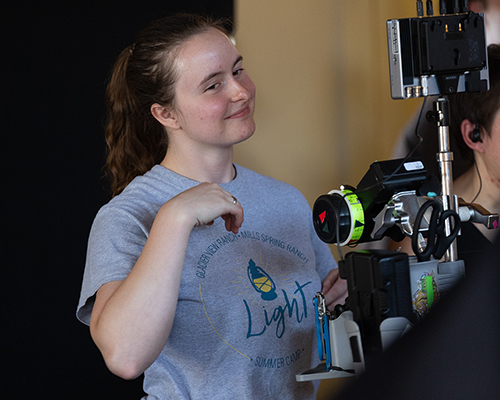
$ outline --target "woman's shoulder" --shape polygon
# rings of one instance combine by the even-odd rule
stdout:
[[[99,210],[98,216],[106,216],[127,215],[137,219],[141,219],[148,215],[155,215],[165,202],[190,186],[190,182],[185,182],[180,179],[178,175],[158,165],[157,165],[143,175],[135,177],[123,191],[112,199]]]
[[[159,201],[163,203],[170,198],[187,189],[199,183],[193,181],[165,168],[160,165],[155,165],[152,169],[142,175],[135,177],[123,191],[123,192],[114,198],[113,200],[117,202],[124,202],[133,201],[139,199],[147,199],[154,202]]]
[[[258,173],[249,169],[237,166],[238,176],[233,185],[228,186],[223,188],[236,195],[240,201],[244,200],[247,207],[252,205],[258,208],[266,207],[270,210],[287,212],[291,213],[302,212],[307,216],[310,211],[310,207],[308,202],[300,190],[290,184],[269,176]]]
[[[257,184],[261,187],[265,187],[266,189],[281,190],[301,195],[301,192],[297,188],[290,184],[267,175],[264,175],[244,167],[237,165],[236,166],[239,175],[241,174],[243,181],[252,183]]]

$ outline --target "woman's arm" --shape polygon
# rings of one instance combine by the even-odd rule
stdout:
[[[105,284],[98,290],[90,322],[90,329],[92,337],[102,354],[109,369],[115,374],[125,379],[133,379],[138,376],[154,362],[164,347],[170,333],[175,313],[184,261],[190,234],[194,226],[209,225],[219,216],[225,220],[227,230],[237,233],[243,221],[243,210],[239,204],[234,204],[232,196],[218,185],[203,183],[178,195],[163,205],[156,217],[145,245],[132,271],[124,281],[115,281]]]

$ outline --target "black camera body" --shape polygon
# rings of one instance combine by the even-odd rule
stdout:
[[[412,295],[410,281],[410,266],[407,254],[393,251],[376,250],[348,252],[344,261],[339,262],[339,272],[342,279],[347,279],[349,294],[346,304],[353,313],[353,319],[359,325],[366,363],[368,358],[381,354],[383,350],[383,343],[380,331],[381,324],[386,318],[403,317],[413,324],[417,322],[412,303]]]
[[[487,61],[487,52],[484,17],[482,13],[467,12],[458,14],[389,20],[387,26],[388,49],[391,84],[391,96],[395,99],[403,99],[435,95],[446,95],[461,92],[480,92],[489,90],[489,81]]]
[[[318,198],[313,207],[313,221],[315,230],[319,238],[326,243],[339,243],[343,246],[348,244],[353,245],[374,240],[372,236],[377,215],[383,211],[385,205],[395,196],[399,193],[411,192],[418,193],[423,186],[426,194],[428,187],[423,185],[426,181],[426,171],[421,159],[394,159],[383,161],[377,161],[371,164],[369,169],[356,188],[349,186],[344,186],[342,191],[334,190]],[[396,241],[402,241],[404,237],[398,225],[386,230],[385,235]]]

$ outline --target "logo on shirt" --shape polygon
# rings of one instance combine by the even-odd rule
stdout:
[[[261,296],[262,300],[270,301],[276,299],[277,296],[276,291],[276,286],[271,278],[263,269],[256,265],[254,261],[251,258],[249,261],[247,272],[248,270],[248,277],[253,287]]]
[[[210,272],[216,259],[216,254],[224,247],[243,239],[250,240],[257,240],[277,249],[265,252],[266,259],[262,259],[262,252],[255,257],[250,254],[236,256],[234,265],[226,275],[224,287],[230,284],[233,289],[227,291],[235,296],[234,307],[241,307],[241,321],[242,333],[248,341],[259,337],[274,340],[285,338],[292,325],[299,326],[309,317],[307,306],[310,302],[311,293],[306,291],[307,287],[312,284],[311,280],[300,281],[305,277],[298,271],[303,271],[309,260],[304,254],[294,247],[284,242],[256,232],[243,232],[230,238],[225,237],[210,244],[198,261],[196,276],[204,281],[211,276]],[[213,329],[224,342],[235,351],[251,360],[269,360],[262,356],[248,356],[241,347],[237,348],[230,344],[225,336],[225,326],[219,326],[207,310],[203,296],[208,297],[210,293],[202,293],[202,283],[199,287],[201,299],[207,319]],[[272,362],[260,362],[259,366],[273,367],[274,363],[279,366],[278,358],[272,358]],[[295,353],[294,358],[289,355],[283,357],[285,365],[290,365],[285,362],[287,356],[294,360],[298,357]],[[249,246],[249,253],[255,251],[255,247]],[[224,259],[228,256],[228,252],[224,252]],[[253,348],[250,341],[249,348]]]

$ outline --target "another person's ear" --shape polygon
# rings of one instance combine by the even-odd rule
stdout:
[[[481,128],[479,124],[474,124],[467,119],[464,119],[461,124],[461,131],[462,137],[466,145],[473,150],[480,152],[484,152],[484,146],[482,138],[483,138],[483,133],[481,132]]]

